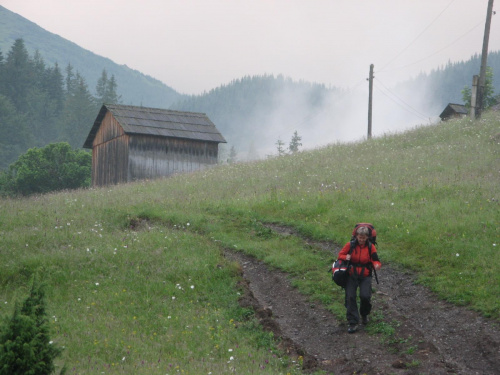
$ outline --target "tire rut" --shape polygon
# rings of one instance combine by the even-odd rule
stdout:
[[[270,268],[262,262],[245,254],[228,250],[224,253],[227,258],[240,264],[245,282],[243,286],[246,291],[240,302],[245,306],[252,307],[264,328],[272,331],[281,338],[281,346],[287,353],[303,356],[303,370],[320,369],[335,374],[498,374],[500,366],[500,331],[497,323],[482,317],[476,313],[440,300],[426,288],[416,283],[414,275],[385,264],[379,273],[380,284],[374,284],[374,311],[381,311],[386,322],[397,322],[394,338],[390,343],[382,343],[380,336],[367,334],[363,327],[355,334],[348,334],[345,321],[340,321],[321,305],[312,302],[291,286],[291,277],[282,271]],[[341,248],[329,242],[315,242],[303,239],[310,245],[336,255]],[[273,225],[267,226],[283,235],[297,235],[291,228]]]

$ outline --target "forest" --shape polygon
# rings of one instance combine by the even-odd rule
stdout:
[[[0,170],[4,170],[22,154],[34,147],[43,147],[54,142],[66,142],[74,148],[81,148],[102,103],[119,103],[120,97],[117,93],[118,85],[113,74],[109,77],[104,69],[95,89],[96,96],[92,95],[84,77],[69,64],[62,71],[58,64],[49,67],[39,54],[29,55],[22,39],[17,39],[5,56],[0,50]]]

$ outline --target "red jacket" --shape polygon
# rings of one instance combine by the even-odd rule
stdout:
[[[349,274],[352,274],[355,270],[357,275],[365,277],[369,276],[371,267],[366,267],[369,265],[377,266],[381,266],[378,256],[376,248],[372,243],[371,248],[371,259],[370,256],[370,251],[366,242],[362,248],[358,243],[351,253],[351,258],[350,263],[355,266],[350,268]],[[348,254],[351,247],[351,243],[349,241],[342,249],[339,253],[338,259],[346,260],[346,255]],[[364,266],[364,272],[362,271]]]

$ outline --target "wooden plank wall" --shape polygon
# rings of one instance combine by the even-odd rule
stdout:
[[[93,186],[103,186],[113,184],[121,183],[129,181],[128,170],[128,146],[129,136],[125,135],[121,127],[109,111],[105,116],[93,142],[92,163],[92,182]]]
[[[141,135],[126,135],[122,128],[109,111],[105,116],[94,139],[92,157],[92,186],[102,186],[127,182],[144,179],[151,179],[159,177],[166,177],[176,173],[191,172],[217,164],[218,158],[218,143],[201,141]]]
[[[129,146],[129,174],[130,180],[149,179],[160,177],[165,177],[176,173],[196,171],[217,163],[218,155],[218,144],[214,142],[208,142],[168,138],[160,137],[131,135]]]

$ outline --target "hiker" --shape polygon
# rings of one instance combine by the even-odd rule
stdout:
[[[375,246],[369,242],[370,230],[367,226],[361,226],[356,229],[354,239],[343,247],[339,254],[338,259],[343,260],[350,261],[349,274],[345,288],[345,306],[347,310],[346,315],[349,324],[348,333],[355,333],[361,316],[362,325],[368,324],[368,316],[371,310],[372,276],[372,267],[377,271],[382,267],[378,257]],[[357,292],[358,286],[360,291],[360,308],[358,313],[357,296]]]

